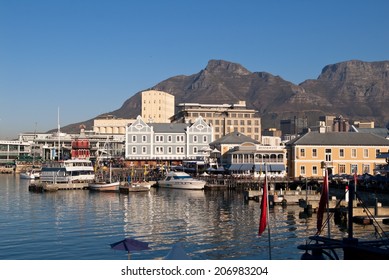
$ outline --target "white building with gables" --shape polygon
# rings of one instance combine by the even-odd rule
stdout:
[[[134,162],[142,162],[141,164],[160,161],[179,162],[185,160],[196,160],[204,158],[204,150],[208,149],[210,144],[213,140],[213,128],[204,121],[202,117],[197,118],[192,124],[186,123],[146,123],[139,115],[134,122],[126,127],[125,147],[125,159]]]

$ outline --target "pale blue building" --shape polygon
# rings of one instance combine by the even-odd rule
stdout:
[[[133,162],[140,161],[158,161],[181,162],[185,160],[202,160],[207,155],[203,152],[209,148],[209,144],[213,141],[213,128],[204,121],[202,117],[197,118],[194,123],[146,123],[139,115],[134,122],[126,127],[125,146],[125,159]]]

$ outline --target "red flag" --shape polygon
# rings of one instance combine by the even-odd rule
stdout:
[[[267,181],[267,177],[265,174],[265,178],[263,188],[263,193],[260,208],[261,208],[261,212],[260,217],[258,235],[260,236],[264,231],[266,227],[267,221],[267,208],[268,200]]]
[[[320,231],[322,227],[323,219],[323,215],[326,208],[327,206],[328,208],[328,177],[327,168],[325,171],[325,176],[324,180],[323,185],[321,196],[319,203],[319,206],[317,214],[317,230]]]

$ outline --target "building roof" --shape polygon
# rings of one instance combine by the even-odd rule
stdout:
[[[371,133],[382,137],[385,138],[389,136],[389,132],[387,128],[357,128],[353,126],[352,127],[352,128],[355,132],[360,133]]]
[[[156,133],[185,133],[186,128],[191,126],[191,124],[183,123],[150,123],[148,124],[151,128],[152,126],[154,131]]]
[[[389,146],[389,140],[371,133],[337,132],[328,132],[324,133],[314,132],[309,132],[301,136],[286,143],[287,146],[296,145],[314,145],[321,146],[319,145],[342,146]]]
[[[247,142],[256,144],[260,144],[259,142],[239,132],[235,131],[234,131],[218,139],[211,143],[209,144],[211,145],[230,144],[240,144],[245,143]]]

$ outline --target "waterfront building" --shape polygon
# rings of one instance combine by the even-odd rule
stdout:
[[[287,156],[287,164],[288,176],[292,179],[305,177],[318,179],[323,178],[325,168],[327,168],[330,174],[362,174],[366,173],[373,174],[375,168],[385,163],[385,159],[377,158],[377,154],[388,152],[389,148],[389,141],[382,137],[369,133],[337,132],[325,132],[324,126],[323,129],[316,132],[309,132],[287,143],[286,142]]]
[[[175,96],[170,94],[166,92],[155,90],[149,90],[141,92],[141,117],[145,120],[150,123],[170,123],[170,118],[174,115],[175,109]]]
[[[20,158],[28,158],[30,155],[30,143],[26,141],[16,141],[0,140],[0,164],[2,164],[11,163]]]
[[[126,160],[130,161],[135,165],[141,166],[145,164],[152,164],[163,163],[178,164],[185,160],[204,160],[204,152],[209,145],[213,140],[213,128],[205,122],[202,117],[198,117],[193,123],[146,123],[141,116],[138,116],[135,122],[128,126],[126,131],[125,146],[125,156]]]
[[[260,144],[260,142],[242,133],[237,131],[234,131],[210,143],[210,147],[213,149],[217,149],[220,153],[219,160],[219,165],[225,166],[229,163],[228,158],[229,158],[228,153],[228,152],[233,150],[238,146],[247,146],[252,147]]]
[[[265,177],[265,170],[270,178],[286,178],[286,151],[283,146],[247,145],[237,146],[226,153],[226,169],[228,169],[231,174],[242,175],[249,175],[255,177]]]
[[[86,139],[90,144],[90,157],[93,159],[96,155],[98,151],[107,154],[113,158],[124,158],[124,134],[112,135],[96,134],[92,132],[86,132],[82,126],[79,134],[69,134],[60,132],[48,133],[23,133],[19,134],[19,141],[26,143],[26,147],[24,149],[29,156],[44,161],[58,159],[69,159],[73,156],[71,154],[73,141],[82,139]]]
[[[258,112],[252,109],[246,109],[246,101],[239,101],[239,104],[210,104],[188,103],[181,103],[177,106],[179,111],[171,119],[171,123],[181,123],[192,122],[201,115],[205,122],[212,124],[214,131],[214,139],[218,139],[232,132],[237,131],[246,135],[257,141],[261,141],[261,119],[256,116]]]

